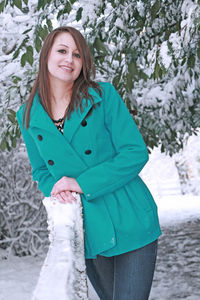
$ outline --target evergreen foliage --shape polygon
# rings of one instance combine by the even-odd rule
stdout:
[[[195,0],[161,0],[144,1],[140,0],[90,1],[86,0],[78,1],[74,0],[66,1],[58,0],[50,1],[23,0],[7,1],[0,2],[0,14],[2,38],[3,44],[0,63],[3,69],[1,77],[0,108],[1,122],[1,150],[10,149],[15,146],[16,140],[20,135],[19,129],[14,117],[10,117],[22,102],[27,99],[38,65],[38,54],[45,36],[55,27],[55,17],[59,25],[67,25],[72,24],[82,31],[87,39],[94,58],[98,73],[98,79],[111,81],[120,93],[134,117],[147,144],[149,150],[156,146],[161,145],[161,150],[171,155],[180,150],[183,146],[185,138],[196,132],[200,126],[199,116],[200,108],[199,94],[200,88],[199,78],[200,68],[199,20],[200,10],[199,1]]]

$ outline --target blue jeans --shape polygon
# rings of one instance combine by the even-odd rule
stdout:
[[[96,259],[86,259],[87,274],[93,286],[101,300],[148,300],[151,288],[155,266],[157,253],[157,240],[139,249],[115,256],[109,257],[105,257],[98,255]]]

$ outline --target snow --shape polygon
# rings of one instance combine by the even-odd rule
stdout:
[[[200,283],[199,269],[200,259],[200,238],[199,234],[200,214],[200,196],[188,195],[181,195],[181,188],[179,183],[179,179],[175,163],[176,157],[171,158],[163,153],[158,148],[152,151],[148,162],[140,174],[150,189],[157,203],[160,222],[163,234],[159,239],[158,255],[155,274],[152,288],[149,300],[166,300],[170,299],[177,300],[181,299],[192,300],[200,299],[200,293],[199,289]],[[30,300],[37,283],[39,276],[45,257],[33,257],[29,256],[23,257],[10,256],[8,260],[6,259],[7,251],[0,249],[0,300]],[[185,148],[184,153],[189,160],[193,171],[195,164],[197,166],[199,143],[198,137],[190,137],[188,144]],[[88,281],[89,289],[89,300],[99,300],[90,283]],[[197,175],[194,170],[191,175]],[[56,216],[60,215],[57,210]]]
[[[88,19],[92,22],[95,21],[96,17],[96,11],[98,8],[98,7],[102,5],[102,1],[100,0],[98,2],[95,0],[90,1],[86,0],[83,0],[81,4],[82,4],[83,9],[82,14],[82,23],[84,24]]]
[[[163,63],[166,69],[168,69],[171,63],[172,59],[168,54],[168,50],[169,52],[168,48],[167,43],[166,41],[162,43],[160,48],[160,52],[162,60]]]
[[[119,16],[116,20],[115,25],[116,26],[122,29],[124,29],[124,27],[122,19],[120,19]]]
[[[157,203],[160,222],[163,234],[159,239],[158,257],[153,284],[149,300],[167,300],[171,299],[176,300],[181,299],[192,300],[196,300],[200,298],[200,293],[199,289],[200,283],[199,269],[200,257],[200,238],[199,233],[200,211],[200,196],[188,195],[181,195],[179,180],[177,170],[174,163],[175,159],[167,156],[158,149],[155,149],[150,156],[150,160],[141,173],[141,176],[147,184],[151,191]],[[37,283],[42,265],[46,257],[19,257],[11,256],[9,260],[5,260],[6,254],[6,250],[0,250],[0,300],[30,300]],[[195,158],[198,155],[197,136],[189,139],[188,145],[185,149],[185,153],[192,164],[192,158],[196,164]],[[98,298],[89,282],[89,300],[97,300]]]
[[[182,196],[178,174],[174,164],[175,158],[171,159],[163,154],[158,154],[155,150],[152,154],[148,163],[141,174],[153,194],[158,206],[158,210],[163,234],[160,239],[157,266],[150,300],[157,300],[180,299],[195,300],[200,299],[200,278],[199,274],[200,254],[199,222],[200,218],[200,197],[189,194]],[[180,130],[185,131],[185,126],[182,121],[178,122],[177,120],[183,118],[183,112],[191,106],[194,98],[192,93],[197,83],[191,77],[188,71],[183,68],[183,73],[171,78],[162,85],[155,85],[151,83],[142,89],[142,96],[135,97],[138,103],[148,106],[158,107],[156,96],[161,100],[160,118],[159,122],[164,125],[166,118],[171,124],[172,128],[176,131]],[[12,256],[6,260],[7,251],[0,249],[0,300],[30,300],[35,287],[45,258],[33,257],[16,257]],[[38,22],[39,12],[35,12],[36,0],[28,1],[29,15],[24,15],[18,8],[7,9],[1,18],[2,36],[2,55],[0,59],[3,71],[1,78],[6,83],[4,90],[10,85],[11,78],[14,73],[23,78],[27,78],[20,64],[21,52],[15,64],[12,60],[12,54],[8,54],[14,45],[19,45],[25,37],[21,33],[30,27],[34,28]],[[169,39],[172,45],[174,57],[178,58],[182,50],[190,45],[190,49],[196,44],[192,38],[194,31],[194,20],[199,11],[197,1],[185,0],[181,8],[183,20],[179,34],[171,33]],[[199,192],[199,178],[200,170],[193,167],[199,160],[199,146],[196,146],[182,154],[189,162],[191,176]],[[83,0],[83,8],[82,19],[83,23],[88,19],[93,24],[96,19],[96,13],[104,1]],[[172,61],[172,56],[165,41],[160,46],[159,60],[164,64],[165,68],[169,68]],[[155,65],[157,46],[148,52],[148,68],[143,70],[150,76],[153,72]],[[112,7],[110,3],[105,10],[105,14],[107,25],[113,20]],[[173,100],[175,109],[178,119],[170,120],[169,108]],[[123,21],[128,19],[127,9],[123,12],[125,16],[116,20],[115,26],[123,27]],[[144,16],[145,7],[142,1],[137,1],[137,8],[140,16]],[[27,83],[22,80],[23,86],[19,85],[21,95],[25,95]],[[184,96],[184,101],[178,101],[176,93],[177,88]],[[98,299],[90,285],[90,300]],[[33,41],[33,30],[27,34]],[[139,37],[134,42],[134,47],[138,47]],[[158,27],[159,23],[154,23],[153,26]],[[144,32],[152,29],[144,28]],[[141,93],[141,85],[137,89]],[[16,97],[10,97],[16,102]],[[167,132],[163,129],[163,134]],[[173,99],[177,99],[176,103]],[[173,144],[168,146],[173,147]]]
[[[142,18],[143,17],[145,16],[145,10],[144,3],[140,0],[141,1],[137,1],[137,4],[136,2],[138,12]]]
[[[183,20],[181,23],[181,28],[182,28],[186,27],[186,31],[181,32],[182,35],[184,35],[184,40],[183,38],[184,46],[187,46],[190,41],[190,32],[191,26],[195,26],[192,23],[192,18],[194,17],[195,13],[198,14],[199,14],[199,8],[198,4],[193,2],[194,1],[188,0],[184,2],[183,1],[182,9],[181,7]],[[187,19],[184,20],[184,19],[187,14]]]
[[[158,210],[161,226],[163,233],[159,240],[159,248],[157,264],[151,295],[149,300],[176,300],[180,299],[195,300],[200,299],[200,293],[199,289],[200,283],[199,269],[200,259],[200,237],[199,233],[200,211],[200,196],[188,195],[181,195],[181,188],[177,171],[175,164],[176,157],[171,158],[162,153],[159,148],[152,150],[150,158],[140,175],[144,180],[151,191],[155,199],[158,206]],[[8,261],[5,259],[7,252],[0,249],[0,300],[30,300],[37,283],[40,271],[44,261],[45,257],[17,257],[11,256]],[[199,161],[199,137],[194,136],[189,138],[188,143],[182,154],[184,160],[188,160],[190,168],[190,176],[196,178],[196,186],[199,186],[199,176],[200,172]],[[91,285],[89,285],[90,300],[96,300],[98,299]],[[56,216],[61,221],[60,213],[55,211]],[[23,152],[20,152],[21,157],[24,157]],[[62,271],[63,277],[67,274]]]
[[[180,196],[166,196],[158,200],[158,207],[159,217],[161,224],[166,226],[169,224],[171,225],[183,222],[187,220],[190,220],[197,217],[200,217],[200,196],[188,195],[184,195]]]
[[[42,267],[36,287],[33,294],[32,300],[45,300],[43,299],[53,300],[57,299],[68,300],[77,299],[88,300],[87,291],[87,277],[85,269],[85,264],[83,246],[84,242],[83,229],[82,212],[81,199],[79,194],[73,192],[72,194],[76,200],[72,203],[64,204],[60,203],[56,198],[46,197],[44,198],[43,203],[47,211],[48,215],[49,238],[50,242],[49,249]]]
[[[28,22],[30,19],[31,18],[27,15],[19,15],[21,16],[17,16],[12,18],[14,22],[23,23],[24,22]]]
[[[140,175],[150,189],[157,203],[160,222],[163,234],[159,239],[158,257],[153,284],[149,300],[166,300],[171,299],[176,300],[181,299],[192,300],[196,300],[200,298],[200,293],[199,289],[200,283],[199,269],[200,259],[200,238],[199,234],[200,212],[200,196],[188,195],[181,195],[181,187],[179,182],[179,178],[175,162],[180,154],[173,157],[166,156],[164,153],[160,153],[160,149],[156,148],[152,152],[149,160]],[[6,258],[7,254],[6,250],[0,250],[0,300],[30,300],[37,284],[39,276],[45,257],[33,257],[29,256],[23,257],[10,256],[8,261]],[[199,173],[197,165],[199,154],[199,137],[194,136],[189,138],[188,142],[181,156],[189,161],[191,171],[190,175],[196,179],[196,186],[198,186],[199,178]],[[97,300],[98,298],[89,282],[89,300]],[[59,210],[55,211],[55,217],[61,221]]]
[[[0,250],[0,255],[1,259],[0,264],[0,300],[30,300],[33,290],[36,284],[42,262],[41,258],[35,258],[28,256],[21,258],[16,256],[10,257],[9,261],[2,258],[6,255],[6,251]]]
[[[189,235],[184,234],[184,230],[190,227],[182,225],[187,224],[191,224],[194,226],[196,221],[200,219],[200,196],[194,196],[188,195],[186,196],[180,196],[162,197],[157,202],[159,210],[160,221],[163,232],[163,235],[160,239],[160,249],[161,253],[164,252],[159,258],[158,254],[157,268],[155,275],[155,280],[152,288],[150,300],[184,299],[193,300],[197,300],[200,296],[200,291],[198,294],[198,281],[194,280],[197,286],[196,289],[192,290],[191,284],[188,291],[188,285],[190,280],[185,282],[181,276],[190,277],[190,269],[198,266],[200,261],[194,238],[191,240]],[[30,300],[33,291],[35,287],[44,258],[24,257],[11,256],[9,260],[2,259],[6,256],[6,251],[1,249],[0,254],[0,300]],[[186,265],[186,261],[183,256],[186,250],[188,244],[192,247],[189,252],[190,259],[192,260],[192,264]],[[90,300],[96,300],[98,299],[90,284],[89,289]],[[177,253],[176,264],[171,265]],[[167,236],[169,244],[165,245],[166,241],[165,240]],[[175,247],[174,254],[169,251]],[[181,248],[184,252],[180,254],[180,249],[176,248],[177,247]],[[181,243],[178,242],[178,235],[181,239]],[[166,256],[169,256],[169,260],[166,263]],[[176,297],[171,297],[172,293],[176,294]],[[175,233],[178,227],[179,234]],[[179,281],[183,284],[178,286]],[[171,268],[167,271],[167,266]],[[199,274],[199,269],[195,271]],[[171,278],[168,272],[171,272]],[[193,277],[196,275],[191,273]],[[172,277],[174,273],[176,276]]]

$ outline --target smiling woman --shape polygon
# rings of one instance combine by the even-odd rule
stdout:
[[[54,88],[64,83],[69,85],[69,88],[72,89],[73,83],[78,77],[81,71],[82,67],[82,59],[80,55],[74,40],[71,35],[71,34],[63,32],[56,37],[53,45],[49,54],[48,61],[48,69],[49,73],[50,85],[54,84]],[[53,93],[57,93],[57,91]]]
[[[147,300],[150,292],[154,271],[157,252],[157,239],[161,233],[157,213],[157,207],[150,192],[145,184],[138,175],[148,160],[148,152],[143,139],[134,121],[122,99],[111,83],[96,82],[90,77],[95,75],[95,71],[88,45],[80,32],[71,27],[60,27],[51,32],[47,37],[41,51],[38,75],[28,101],[17,111],[17,117],[26,146],[32,168],[33,179],[38,182],[38,186],[45,195],[55,197],[62,203],[72,203],[75,199],[71,192],[80,193],[83,208],[84,230],[84,242],[87,273],[100,298],[104,300]]]
[[[49,73],[49,80],[52,93],[52,100],[51,104],[53,119],[62,119],[61,117],[68,106],[71,100],[71,96],[73,84],[80,74],[83,65],[82,60],[74,40],[70,33],[64,32],[58,35],[55,39],[54,43],[50,51],[47,64]],[[59,128],[63,127],[63,123],[61,123]],[[66,86],[68,91],[66,92]]]
[[[46,38],[43,45],[40,55],[39,68],[38,75],[28,100],[25,107],[25,111],[23,119],[23,124],[26,119],[26,128],[28,129],[29,125],[31,108],[35,96],[38,91],[41,103],[45,110],[52,119],[59,119],[63,117],[69,119],[74,109],[80,107],[82,111],[82,99],[84,98],[89,100],[94,103],[93,97],[88,92],[88,87],[96,88],[101,96],[101,90],[99,84],[93,81],[91,77],[95,77],[95,69],[88,46],[84,38],[80,32],[74,28],[70,27],[59,27],[51,32]]]

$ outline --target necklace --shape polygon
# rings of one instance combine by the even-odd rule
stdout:
[[[52,119],[53,122],[56,123],[62,122],[64,120],[64,116],[63,118],[61,118],[57,120]]]
[[[64,117],[57,120],[52,119],[52,120],[55,124],[55,125],[59,131],[63,134],[64,122],[64,118]]]

